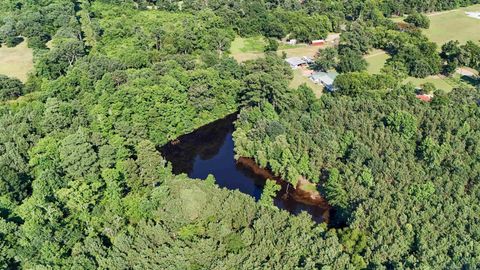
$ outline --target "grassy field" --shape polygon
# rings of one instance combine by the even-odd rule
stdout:
[[[385,51],[381,50],[374,50],[368,55],[364,57],[368,64],[367,71],[371,74],[379,74],[384,65],[389,57],[389,56]]]
[[[471,11],[480,12],[480,5],[476,5],[449,12],[439,13],[430,15],[431,25],[430,29],[424,31],[425,35],[431,40],[441,45],[451,40],[458,40],[462,43],[471,40],[478,42],[480,41],[480,20],[469,17],[464,13],[467,11]]]
[[[263,53],[266,42],[264,38],[260,36],[255,37],[244,38],[240,37],[236,37],[234,41],[232,42],[230,51],[232,56],[239,62],[244,62],[244,61],[256,59],[264,56],[264,53]]]
[[[469,40],[480,42],[480,20],[469,17],[464,13],[469,11],[474,12],[480,12],[480,4],[471,6],[449,11],[427,14],[431,20],[431,24],[430,28],[423,31],[426,36],[432,41],[436,43],[440,46],[451,40],[459,40],[462,44]],[[392,19],[393,21],[398,22],[403,21],[403,17],[397,17]]]
[[[321,47],[310,46],[306,45],[297,45],[297,47],[278,50],[278,55],[282,55],[284,51],[288,57],[301,57],[305,56],[313,58],[318,51]]]
[[[432,83],[438,89],[445,90],[443,91],[450,92],[454,87],[454,85],[447,79],[442,77],[436,76],[429,76],[431,77],[423,78],[418,78],[410,77],[406,79],[405,79],[404,83],[408,83],[409,82],[418,87],[425,83]]]
[[[307,77],[303,75],[301,70],[297,69],[298,70],[294,70],[294,77],[290,84],[291,89],[292,88],[296,88],[302,84],[304,83],[312,89],[316,97],[319,98],[322,94],[323,90],[323,86],[315,83]]]
[[[238,62],[242,62],[259,58],[264,56],[264,49],[266,42],[264,38],[260,36],[256,37],[252,37],[246,38],[238,37],[232,42],[230,51],[233,58],[235,58]],[[305,56],[312,57],[316,54],[321,47],[309,46],[305,44],[291,45],[284,44],[280,44],[278,52],[277,50],[278,55],[282,55],[284,51],[288,57],[301,57]]]
[[[19,79],[22,81],[26,81],[28,73],[33,69],[33,52],[27,45],[26,41],[25,41],[13,48],[9,48],[3,45],[0,49],[0,74],[6,75],[10,77],[14,77]]]

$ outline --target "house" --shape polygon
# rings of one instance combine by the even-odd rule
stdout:
[[[287,41],[287,44],[292,45],[296,45],[297,44],[297,40],[295,39],[291,39]]]
[[[296,57],[290,57],[292,58],[287,58],[286,61],[292,68],[292,69],[296,69],[300,67],[308,65],[307,64],[307,60],[306,62],[304,58]]]
[[[338,74],[337,72],[316,72],[311,75],[310,78],[312,81],[318,84],[322,84],[328,91],[333,92],[334,90],[334,81]]]
[[[322,39],[318,40],[312,40],[311,43],[312,46],[321,46],[325,45],[326,41]]]

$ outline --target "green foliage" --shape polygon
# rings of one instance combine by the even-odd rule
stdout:
[[[342,73],[355,72],[363,71],[367,69],[367,67],[368,63],[366,61],[362,56],[359,51],[355,51],[351,49],[345,49],[340,53],[339,60],[337,67],[337,70]]]
[[[457,90],[450,94],[436,93],[431,104],[419,102],[409,87],[397,87],[398,78],[406,74],[420,77],[438,73],[443,65],[435,46],[413,29],[402,31],[383,17],[391,15],[456,8],[459,2],[431,1],[370,1],[346,3],[339,1],[195,1],[88,1],[52,0],[46,1],[0,0],[0,40],[13,46],[21,35],[36,49],[36,69],[25,89],[17,80],[0,77],[1,98],[8,101],[0,106],[0,269],[291,269],[433,268],[444,269],[478,268],[478,213],[480,136],[478,90]],[[307,214],[294,216],[271,207],[279,186],[268,180],[259,204],[242,193],[217,188],[211,175],[203,182],[172,174],[171,168],[157,150],[158,146],[240,109],[234,135],[236,155],[254,158],[262,165],[293,184],[302,176],[319,186],[320,191],[336,209],[330,226],[343,225],[344,229],[328,229],[326,224],[315,224]],[[318,101],[308,87],[289,89],[292,70],[281,58],[269,53],[265,58],[240,64],[225,55],[235,34],[248,35],[262,33],[269,37],[282,38],[288,34],[304,41],[323,38],[332,30],[338,30],[347,24],[339,49],[339,71],[364,70],[363,54],[373,47],[384,49],[392,56],[386,74],[371,76],[361,73],[343,74],[338,83],[347,95],[325,95]],[[463,46],[453,43],[443,47],[442,57],[450,73],[457,64],[479,69],[479,46],[471,41]],[[336,61],[335,50],[326,50],[318,61],[325,70]],[[12,100],[25,92],[36,92],[17,100]],[[148,5],[157,5],[159,10],[145,10]],[[366,91],[382,95],[357,95]]]
[[[282,188],[273,180],[268,180],[266,181],[259,203],[260,204],[266,207],[271,207],[269,208],[275,207],[274,204],[274,197],[275,199],[277,192]]]
[[[403,138],[409,139],[415,136],[417,132],[417,119],[411,114],[407,112],[399,111],[400,112],[391,113],[386,117],[385,122],[386,126],[390,128],[395,132],[400,133]]]
[[[416,12],[413,13],[408,15],[408,16],[405,20],[405,22],[412,24],[417,27],[427,29],[430,27],[430,20],[426,15]]]
[[[98,158],[90,141],[88,131],[84,129],[79,129],[77,132],[64,138],[61,143],[59,150],[60,164],[69,175],[76,178],[79,177],[86,177],[88,174],[97,172],[98,166]]]
[[[17,79],[6,77],[8,76],[0,75],[0,101],[3,101],[16,98],[22,95],[25,92],[23,83]]]
[[[270,38],[269,37],[268,42],[267,46],[264,49],[265,52],[274,52],[278,50],[279,44],[277,40],[272,38]]]
[[[331,69],[336,66],[337,51],[333,48],[320,49],[315,59],[314,66],[315,70],[325,71],[329,71]]]
[[[339,171],[334,168],[329,171],[329,175],[327,180],[325,184],[325,188],[326,196],[329,202],[330,203],[340,208],[344,208],[347,207],[347,192],[344,186],[343,186],[341,177]]]
[[[343,95],[357,95],[369,93],[384,93],[396,88],[399,82],[394,76],[386,74],[375,74],[371,75],[365,72],[354,72],[352,73],[340,74],[335,80],[334,84],[335,86],[335,91]]]
[[[393,263],[400,266],[419,265],[444,269],[464,265],[467,261],[477,265],[475,251],[471,251],[464,237],[475,241],[475,207],[470,203],[477,200],[479,168],[476,163],[478,133],[473,127],[479,127],[477,99],[480,95],[477,90],[455,90],[451,93],[439,95],[439,102],[426,103],[416,100],[414,88],[406,87],[395,88],[381,95],[323,95],[321,99],[307,104],[298,104],[287,111],[280,111],[273,115],[266,109],[243,109],[236,124],[237,130],[234,134],[237,155],[258,158],[262,150],[267,149],[266,158],[268,167],[281,176],[293,168],[303,174],[308,171],[311,182],[319,179],[320,192],[335,209],[335,215],[330,224],[347,224],[347,230],[358,230],[343,239],[344,252],[349,253],[352,264],[359,269],[372,266],[385,267]],[[274,120],[282,129],[282,135],[266,131],[267,123]],[[462,254],[462,258],[448,256],[450,250],[456,250]],[[450,217],[455,213],[463,218],[452,223]],[[442,234],[453,235],[447,243],[442,240]],[[287,160],[282,160],[284,151],[293,155]]]

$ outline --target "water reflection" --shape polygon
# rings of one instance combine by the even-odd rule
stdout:
[[[260,198],[265,182],[267,178],[271,179],[275,178],[269,171],[256,166],[252,160],[246,159],[242,159],[237,162],[234,158],[234,143],[232,137],[232,133],[235,129],[233,123],[236,119],[236,114],[234,114],[205,126],[198,129],[194,132],[183,136],[161,148],[161,152],[166,159],[172,163],[173,171],[176,174],[185,173],[192,178],[204,179],[210,174],[214,175],[219,186],[232,190],[237,189],[244,193],[249,194],[257,200]],[[329,208],[326,203],[318,205],[311,205],[304,203],[295,200],[291,193],[293,187],[284,182],[278,181],[283,185],[275,200],[275,205],[280,208],[295,214],[305,211],[309,213],[315,221],[319,222],[324,221],[328,221],[329,213]]]

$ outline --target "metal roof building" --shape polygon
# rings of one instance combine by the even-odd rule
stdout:
[[[287,58],[286,61],[293,69],[298,68],[298,66],[304,65],[308,63],[302,58],[298,57],[290,57],[292,58]]]
[[[316,83],[320,83],[325,86],[325,88],[329,91],[333,91],[334,89],[334,81],[338,74],[337,72],[315,72],[317,73],[313,73],[310,77],[310,79]]]

